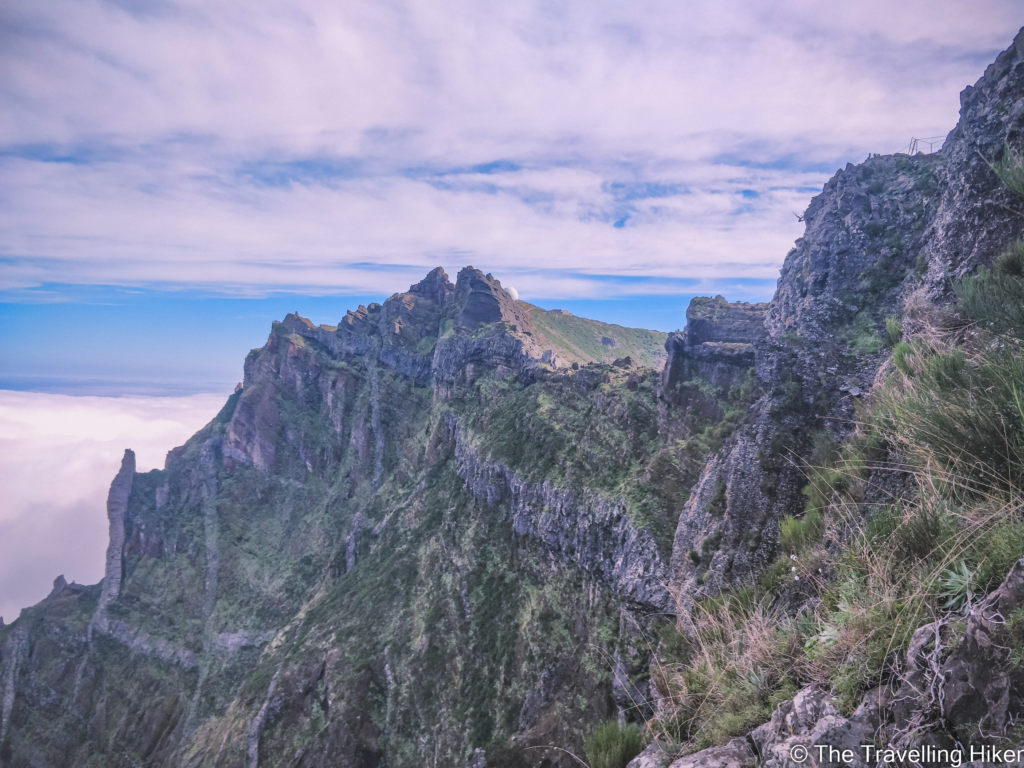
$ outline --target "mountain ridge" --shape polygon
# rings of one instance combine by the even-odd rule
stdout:
[[[9,765],[406,766],[569,766],[603,720],[645,721],[663,729],[687,716],[661,660],[697,641],[694,618],[771,576],[774,614],[796,623],[824,599],[813,578],[789,579],[783,527],[808,528],[808,488],[822,444],[852,446],[867,398],[899,365],[911,372],[927,330],[921,318],[959,301],[953,286],[996,260],[1024,231],[1017,200],[992,169],[999,155],[1024,143],[1024,31],[962,98],[961,121],[936,155],[875,156],[837,172],[806,209],[805,232],[784,260],[775,297],[766,305],[730,304],[719,297],[691,301],[686,330],[666,336],[664,368],[638,365],[651,340],[636,336],[605,346],[600,324],[585,331],[616,357],[599,360],[572,342],[576,321],[513,300],[494,277],[466,267],[452,284],[440,268],[388,301],[349,312],[336,327],[315,325],[295,314],[274,325],[266,345],[247,356],[243,386],[210,424],[169,455],[164,469],[134,474],[128,454],[110,498],[111,548],[102,585],[63,585],[0,632],[0,760]],[[1003,631],[985,606],[1018,610],[1022,567],[1015,565],[965,623],[962,647],[943,644],[952,619],[921,625],[899,650],[909,671],[901,698],[872,703],[859,678],[849,691],[779,688],[729,728],[743,736],[677,760],[660,740],[632,765],[785,765],[795,743],[840,744],[912,722],[950,728],[969,741],[978,691],[1010,691],[1020,675],[968,650]],[[956,679],[958,710],[932,713],[920,687],[926,651]],[[870,468],[864,505],[906,496],[915,486],[907,469],[880,461]]]

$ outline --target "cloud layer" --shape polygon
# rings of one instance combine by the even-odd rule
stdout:
[[[242,3],[12,0],[2,11],[0,98],[8,105],[0,116],[0,251],[3,288],[25,288],[53,282],[207,287],[227,293],[281,288],[391,292],[438,263],[453,268],[469,263],[507,275],[528,294],[588,296],[628,290],[628,281],[597,281],[594,276],[772,277],[801,228],[794,217],[840,162],[905,147],[910,137],[945,134],[956,122],[959,93],[1014,36],[1023,15],[1013,0],[911,3],[713,2],[510,2],[487,6],[466,2],[296,2]]]
[[[106,495],[126,447],[136,451],[139,472],[162,467],[167,450],[181,444],[216,414],[226,398],[209,394],[178,398],[146,397],[77,397],[0,390],[0,539],[0,614],[8,623],[16,618],[21,608],[34,604],[49,593],[54,578],[62,573],[69,580],[92,585],[103,577],[104,555],[107,543]]]

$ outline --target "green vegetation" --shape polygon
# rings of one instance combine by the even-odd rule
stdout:
[[[1006,186],[1017,195],[1024,196],[1024,159],[1005,143],[999,160],[994,162],[985,161]]]
[[[839,335],[842,340],[846,342],[852,354],[861,357],[876,354],[882,347],[884,342],[878,334],[875,322],[869,313],[861,311],[856,317],[853,322],[841,331]]]
[[[586,740],[586,752],[589,768],[623,768],[644,749],[643,735],[638,727],[631,724],[621,725],[615,720],[604,723]]]
[[[652,723],[652,729],[668,742],[687,743],[695,750],[726,741],[768,720],[775,706],[795,694],[801,667],[806,667],[795,630],[782,611],[770,607],[771,600],[749,588],[707,600],[697,605],[692,618],[678,629],[684,640],[660,646],[666,663],[657,665],[653,679],[668,705],[669,716]]]
[[[821,512],[815,508],[809,508],[801,518],[785,517],[780,523],[779,544],[783,552],[797,555],[805,553],[809,548],[819,542],[824,531],[824,519]]]
[[[976,600],[978,591],[974,575],[963,559],[943,574],[943,580],[940,587],[944,607],[948,610],[966,615]]]
[[[650,369],[630,385],[631,371],[609,366],[591,366],[568,378],[539,382],[527,387],[511,381],[481,380],[479,392],[468,391],[452,401],[480,454],[501,463],[532,483],[550,481],[557,487],[605,495],[626,501],[628,515],[638,527],[649,529],[667,553],[674,530],[673,516],[686,497],[693,479],[688,472],[688,458],[660,448],[658,438],[658,414],[655,393],[656,377]]]
[[[960,304],[944,314],[936,309],[917,323],[914,339],[904,339],[902,324],[890,318],[886,325],[896,367],[858,412],[860,421],[852,435],[840,443],[827,432],[816,434],[808,463],[805,513],[780,521],[780,558],[763,573],[758,586],[704,600],[676,627],[677,638],[663,632],[660,669],[654,679],[671,705],[651,727],[695,749],[723,742],[768,719],[775,702],[814,682],[832,690],[849,712],[876,685],[900,686],[906,646],[917,627],[947,616],[955,633],[963,631],[961,616],[999,584],[1024,552],[1024,308],[1024,246],[1015,243],[989,270],[982,269],[956,286]],[[867,501],[876,473],[908,472],[917,491],[882,504]],[[773,608],[780,592],[818,598],[794,618]],[[846,335],[853,349],[874,347],[856,341],[874,330],[869,318],[861,314]],[[1009,619],[1010,631],[1024,638],[1024,612]],[[1015,646],[1015,659],[1024,659],[1023,641]]]
[[[1018,341],[1024,340],[1024,282],[1020,279],[1024,273],[1024,241],[1017,241],[994,263],[992,272],[980,268],[977,275],[965,278],[958,287],[957,294],[968,316],[974,319],[984,328],[997,335],[1007,335]]]
[[[547,310],[527,304],[536,333],[535,341],[544,349],[551,349],[561,357],[564,365],[571,363],[610,362],[628,356],[641,366],[660,368],[664,363],[666,356],[664,346],[668,334],[657,331],[629,328]]]
[[[886,327],[890,343],[895,345],[901,342],[903,338],[903,323],[900,318],[892,317],[888,317],[886,320]]]

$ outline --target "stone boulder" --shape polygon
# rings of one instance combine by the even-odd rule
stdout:
[[[1007,728],[1020,722],[1024,714],[1024,670],[1013,658],[1013,642],[1009,626],[1011,614],[1024,607],[1024,557],[1013,566],[1001,586],[971,611],[963,639],[942,668],[942,715],[964,740],[972,730],[992,734],[1005,732]]]

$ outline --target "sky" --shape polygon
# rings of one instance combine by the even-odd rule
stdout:
[[[271,321],[295,310],[319,323],[335,323],[350,309],[405,289],[438,264],[452,276],[470,263],[516,287],[525,301],[626,325],[672,330],[683,326],[690,296],[721,293],[731,300],[769,300],[783,259],[804,226],[796,219],[834,171],[871,153],[898,152],[916,137],[944,137],[957,123],[960,90],[974,82],[1024,23],[1019,0],[877,2],[588,0],[470,3],[457,0],[288,0],[49,0],[5,0],[0,13],[0,395],[54,399],[53,410],[66,416],[65,433],[22,419],[16,433],[28,456],[66,443],[108,462],[127,445],[98,447],[90,414],[118,412],[126,420],[117,440],[172,447],[161,408],[194,430],[217,411],[195,395],[225,396],[240,378],[245,353],[265,341]],[[105,481],[66,480],[86,495],[32,502],[32,491],[52,481],[51,464],[41,476],[13,457],[3,463],[6,522],[29,536],[26,520],[101,518]]]
[[[0,483],[0,615],[8,623],[17,617],[20,610],[46,596],[58,574],[81,584],[93,584],[102,579],[108,532],[105,501],[111,480],[117,472],[126,446],[135,449],[139,472],[163,467],[166,450],[182,443],[217,412],[226,398],[214,393],[180,397],[119,397],[73,396],[0,390],[0,476],[6,480]]]

